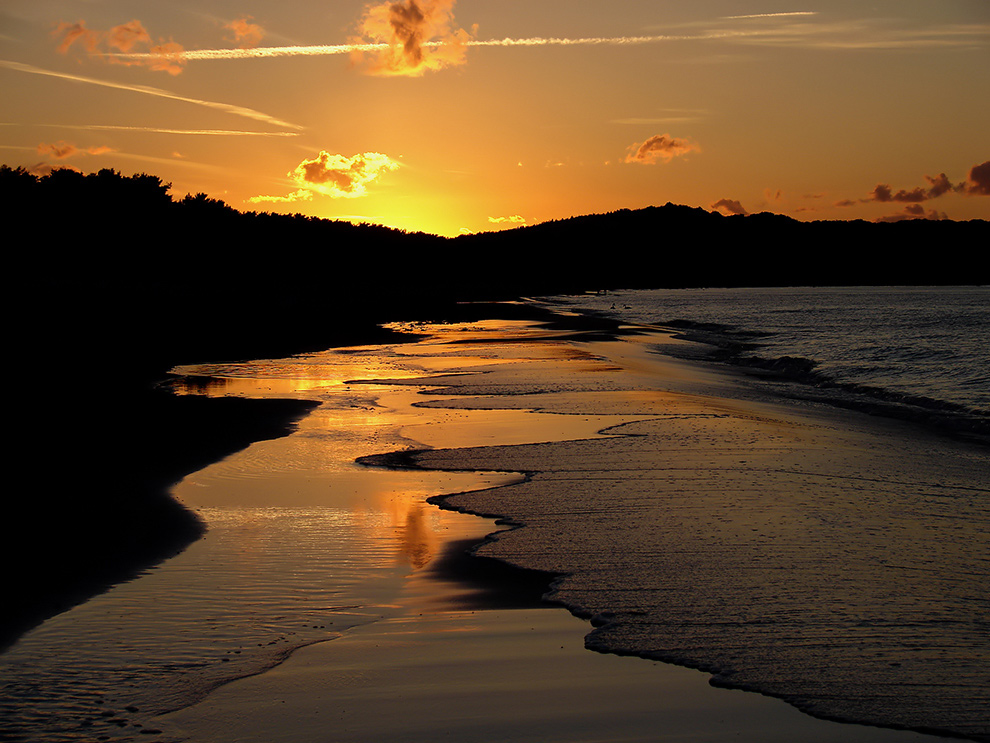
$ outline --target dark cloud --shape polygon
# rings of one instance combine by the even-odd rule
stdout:
[[[944,194],[957,189],[958,187],[953,185],[949,180],[945,173],[941,173],[937,177],[925,176],[930,185],[928,192],[929,198],[936,198]]]
[[[970,195],[990,195],[990,160],[975,166],[970,170],[967,183],[964,186],[964,192]]]
[[[878,184],[868,197],[860,201],[867,202],[919,204],[952,192],[961,193],[965,195],[990,195],[990,160],[970,169],[968,180],[963,183],[953,184],[944,172],[935,177],[926,175],[925,180],[929,183],[927,188],[919,186],[909,190],[902,189],[895,192],[889,184]],[[850,205],[847,201],[836,205]]]
[[[723,214],[736,215],[745,215],[749,213],[738,200],[724,198],[710,204],[710,208],[722,212]]]
[[[894,193],[889,185],[882,184],[878,184],[873,191],[867,201],[874,201],[884,203],[892,202],[909,203],[919,203],[927,200],[930,198],[927,192],[920,187],[916,188],[911,191],[901,190]]]
[[[908,220],[922,219],[935,220],[943,220],[948,219],[947,214],[933,209],[926,211],[924,207],[919,204],[911,204],[905,206],[903,211],[899,213],[878,218],[875,222],[896,222]]]

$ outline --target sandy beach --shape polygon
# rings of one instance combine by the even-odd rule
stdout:
[[[615,327],[572,319],[547,325],[522,319],[403,326],[423,336],[418,342],[341,349],[278,360],[182,367],[175,388],[179,394],[306,400],[318,404],[288,437],[263,441],[187,477],[173,493],[208,526],[205,537],[161,566],[45,623],[1,658],[10,683],[5,711],[12,740],[273,741],[698,741],[906,743],[940,739],[928,733],[824,720],[822,715],[907,727],[897,689],[925,696],[924,684],[938,681],[910,650],[870,659],[869,602],[914,600],[909,584],[888,578],[887,555],[869,553],[879,491],[923,487],[936,460],[940,488],[965,488],[985,462],[984,455],[896,424],[823,408],[771,404],[735,372],[656,355],[654,345],[680,342],[663,333],[614,334]],[[959,545],[983,543],[954,502],[943,539],[927,548],[935,581],[961,569]],[[952,674],[981,673],[981,660],[948,627],[910,638]],[[770,696],[717,686],[761,687],[815,712],[818,718]],[[860,709],[822,706],[821,686],[839,702],[864,701]],[[802,590],[820,596],[820,606],[798,617]],[[864,653],[881,678],[852,673]],[[846,581],[836,609],[835,571]],[[909,513],[888,528],[913,529]],[[912,555],[898,554],[899,570],[907,571]],[[929,616],[953,609],[925,604]],[[935,710],[951,721],[954,708]]]
[[[606,651],[610,621],[596,616],[597,630],[586,639],[597,598],[570,587],[571,577],[558,581],[550,595],[584,616],[533,601],[534,591],[508,609],[490,600],[521,577],[500,575],[493,590],[477,601],[477,580],[461,583],[433,560],[408,574],[383,617],[346,631],[338,638],[299,649],[275,669],[220,687],[200,703],[159,719],[164,730],[189,741],[427,740],[694,741],[922,741],[934,735],[818,720],[779,700],[710,685],[709,674],[645,659],[589,651],[585,645]],[[365,458],[365,465],[459,471],[510,471],[527,475],[505,487],[430,499],[446,508],[507,517],[524,528],[501,530],[479,553],[553,573],[607,570],[609,528],[601,529],[602,542],[568,550],[568,533],[588,537],[570,518],[624,519],[647,506],[640,484],[644,468],[656,472],[659,457],[677,456],[677,470],[741,478],[765,483],[792,465],[766,464],[784,454],[801,460],[804,470],[835,461],[836,445],[846,453],[880,435],[882,449],[903,432],[871,421],[851,422],[831,411],[774,409],[743,390],[736,375],[655,356],[640,339],[562,334],[525,323],[494,322],[427,328],[434,338],[402,349],[405,362],[429,376],[390,380],[385,386],[420,391],[401,432],[411,442],[399,455]],[[719,504],[716,524],[704,523],[706,543],[746,548],[738,532],[764,533],[761,548],[766,549],[772,520],[802,518],[795,503],[788,511],[755,509],[739,498],[734,504]],[[609,504],[590,515],[584,488],[601,489],[605,479],[618,477],[640,502]],[[492,521],[463,522],[445,540],[459,549],[493,531]],[[625,475],[593,454],[607,438],[640,445],[620,456]],[[666,483],[654,476],[649,482],[650,497],[670,499],[682,485],[667,475]],[[670,523],[670,514],[660,533],[695,533],[686,522]],[[661,425],[665,454],[650,440]],[[792,493],[795,485],[790,473],[781,487]],[[566,562],[576,554],[586,555],[589,563]]]

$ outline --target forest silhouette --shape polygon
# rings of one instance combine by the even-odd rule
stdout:
[[[7,228],[7,316],[11,319],[10,374],[24,389],[11,390],[15,447],[11,458],[27,476],[25,486],[7,489],[4,506],[9,535],[0,548],[0,559],[8,579],[0,628],[0,650],[38,622],[174,554],[202,534],[202,524],[168,496],[168,487],[189,473],[258,439],[283,435],[309,404],[290,401],[213,400],[174,396],[160,383],[175,364],[272,357],[396,337],[377,325],[386,321],[467,319],[500,313],[550,321],[551,317],[526,307],[488,303],[522,297],[624,288],[822,285],[938,285],[990,283],[983,256],[990,237],[988,221],[804,222],[768,213],[729,217],[677,204],[584,216],[501,231],[450,238],[296,215],[241,212],[203,193],[173,199],[170,185],[157,176],[104,170],[88,175],[62,168],[41,176],[4,165],[0,169],[0,196]]]

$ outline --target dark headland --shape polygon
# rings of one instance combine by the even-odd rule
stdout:
[[[169,497],[169,487],[190,472],[261,439],[284,435],[308,407],[305,403],[176,397],[162,383],[176,364],[272,357],[394,337],[377,324],[397,320],[466,318],[496,312],[536,313],[518,306],[464,303],[608,289],[729,286],[942,285],[990,283],[990,272],[980,254],[990,242],[988,221],[802,222],[769,213],[728,217],[676,204],[585,216],[499,232],[449,238],[293,215],[241,212],[202,194],[173,199],[169,185],[153,175],[124,176],[108,169],[87,176],[65,168],[42,177],[4,166],[0,170],[0,201],[8,234],[6,312],[10,334],[7,353],[14,447],[9,460],[20,475],[3,495],[4,532],[0,554],[4,574],[0,650],[43,620],[183,549],[203,532],[198,519]]]

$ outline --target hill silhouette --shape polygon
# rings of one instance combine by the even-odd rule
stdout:
[[[457,303],[616,288],[801,285],[988,284],[988,268],[975,260],[974,247],[990,244],[990,223],[916,220],[890,224],[859,222],[801,222],[772,213],[729,217],[675,204],[585,216],[498,232],[450,238],[302,216],[238,211],[202,193],[173,199],[169,185],[154,175],[125,176],[110,169],[87,175],[63,168],[41,177],[2,165],[0,169],[0,198],[8,231],[6,309],[10,319],[8,377],[21,388],[8,391],[16,446],[11,458],[27,476],[27,486],[6,488],[4,506],[9,534],[0,548],[0,563],[8,576],[0,627],[0,648],[41,620],[165,558],[201,535],[202,525],[168,496],[168,487],[189,472],[261,438],[282,435],[307,406],[299,402],[176,398],[157,384],[176,364],[278,356],[391,337],[378,323],[406,319],[438,319],[536,311],[502,306]]]

